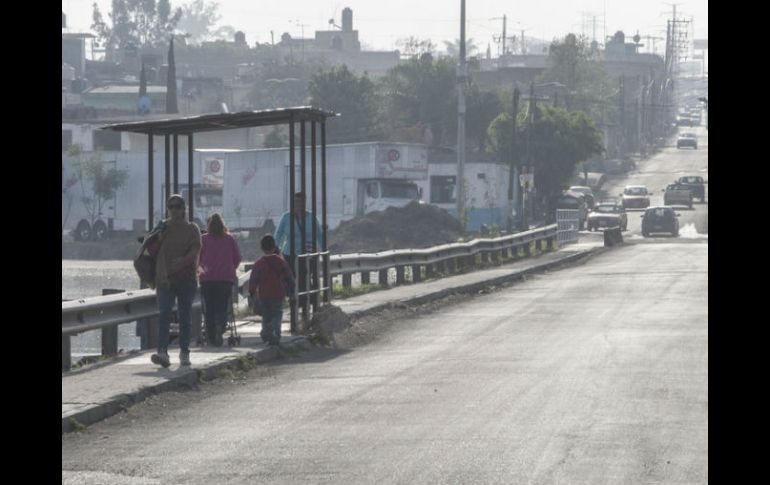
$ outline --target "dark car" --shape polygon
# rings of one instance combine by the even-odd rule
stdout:
[[[705,185],[703,185],[707,183],[701,176],[683,176],[678,179],[675,183],[682,185],[691,190],[693,198],[699,198],[701,202],[705,202]]]
[[[647,208],[642,216],[642,236],[647,237],[654,233],[668,233],[675,237],[679,236],[679,223],[678,218],[679,216],[672,207],[664,206],[652,207]]]

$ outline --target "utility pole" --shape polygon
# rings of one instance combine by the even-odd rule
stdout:
[[[619,103],[620,147],[620,154],[621,159],[625,151],[625,94],[624,81],[625,76],[621,74],[619,82]]]
[[[460,48],[460,56],[457,74],[458,98],[458,124],[457,147],[457,208],[458,218],[464,229],[466,224],[465,217],[465,190],[464,175],[465,153],[465,85],[467,77],[467,73],[465,43],[465,0],[461,0]]]
[[[503,17],[503,21],[502,42],[502,55],[504,56],[506,53],[506,33],[507,21],[507,17],[504,13]]]
[[[512,231],[512,219],[511,215],[512,211],[514,195],[514,184],[517,183],[516,176],[516,172],[520,172],[521,163],[516,163],[516,158],[517,147],[516,143],[517,137],[517,116],[520,92],[518,88],[514,88],[513,93],[512,120],[511,149],[509,163],[509,173],[508,196],[509,205],[508,216],[508,232]],[[520,187],[516,192],[517,200],[517,208],[521,212],[521,197],[522,191]]]
[[[500,42],[499,47],[502,47],[499,51],[499,57],[503,57],[506,53],[507,31],[507,15],[504,14],[503,17],[497,17],[489,19],[491,20],[503,20],[502,31],[502,35],[499,39],[494,36],[493,35],[493,39],[496,43]]]
[[[534,82],[530,82],[530,88],[528,122],[526,149],[526,166],[523,171],[528,174],[531,173],[532,161],[532,136],[534,116],[535,105]],[[527,211],[528,207],[527,201],[528,197],[528,191],[529,187],[521,187],[522,196],[521,203],[521,218],[520,216],[521,225],[520,230],[525,231],[529,229],[529,224]]]

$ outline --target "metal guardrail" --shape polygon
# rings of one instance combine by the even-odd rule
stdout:
[[[419,282],[422,278],[421,267],[426,267],[426,277],[433,277],[437,268],[440,272],[476,265],[476,256],[480,254],[482,263],[496,262],[503,258],[514,256],[522,248],[526,257],[531,254],[531,245],[545,242],[550,250],[555,248],[558,236],[557,224],[497,238],[477,239],[466,242],[441,245],[423,249],[390,250],[377,253],[359,253],[330,256],[329,269],[331,278],[342,275],[343,286],[350,287],[352,274],[360,273],[362,282],[369,283],[369,273],[380,272],[380,285],[387,286],[387,271],[396,268],[396,284],[405,283],[404,269],[408,266],[412,267],[412,282]],[[62,302],[62,369],[69,369],[71,364],[70,347],[70,336],[100,328],[104,332],[111,331],[107,343],[103,337],[102,351],[105,355],[117,351],[117,325],[143,319],[156,319],[159,314],[154,290],[145,289],[104,296],[99,296]],[[238,277],[238,290],[243,296],[247,296],[250,271]],[[200,292],[198,291],[193,303],[193,318],[200,317]]]

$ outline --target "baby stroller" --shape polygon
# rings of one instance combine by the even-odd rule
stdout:
[[[232,290],[229,294],[226,306],[227,314],[226,323],[227,327],[224,331],[229,331],[229,335],[227,339],[227,345],[232,347],[233,346],[240,345],[241,339],[240,335],[238,333],[235,317],[233,297],[233,293]],[[202,293],[201,294],[201,309],[204,324],[198,341],[198,345],[205,345],[209,340],[209,336],[207,335],[206,314],[206,303]]]

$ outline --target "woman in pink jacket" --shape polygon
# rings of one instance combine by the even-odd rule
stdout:
[[[208,219],[208,232],[201,237],[201,247],[199,273],[202,295],[205,302],[205,312],[206,332],[209,345],[221,346],[223,342],[223,337],[227,324],[227,306],[233,285],[237,283],[236,269],[241,260],[241,255],[236,241],[230,234],[220,214],[214,213]]]

